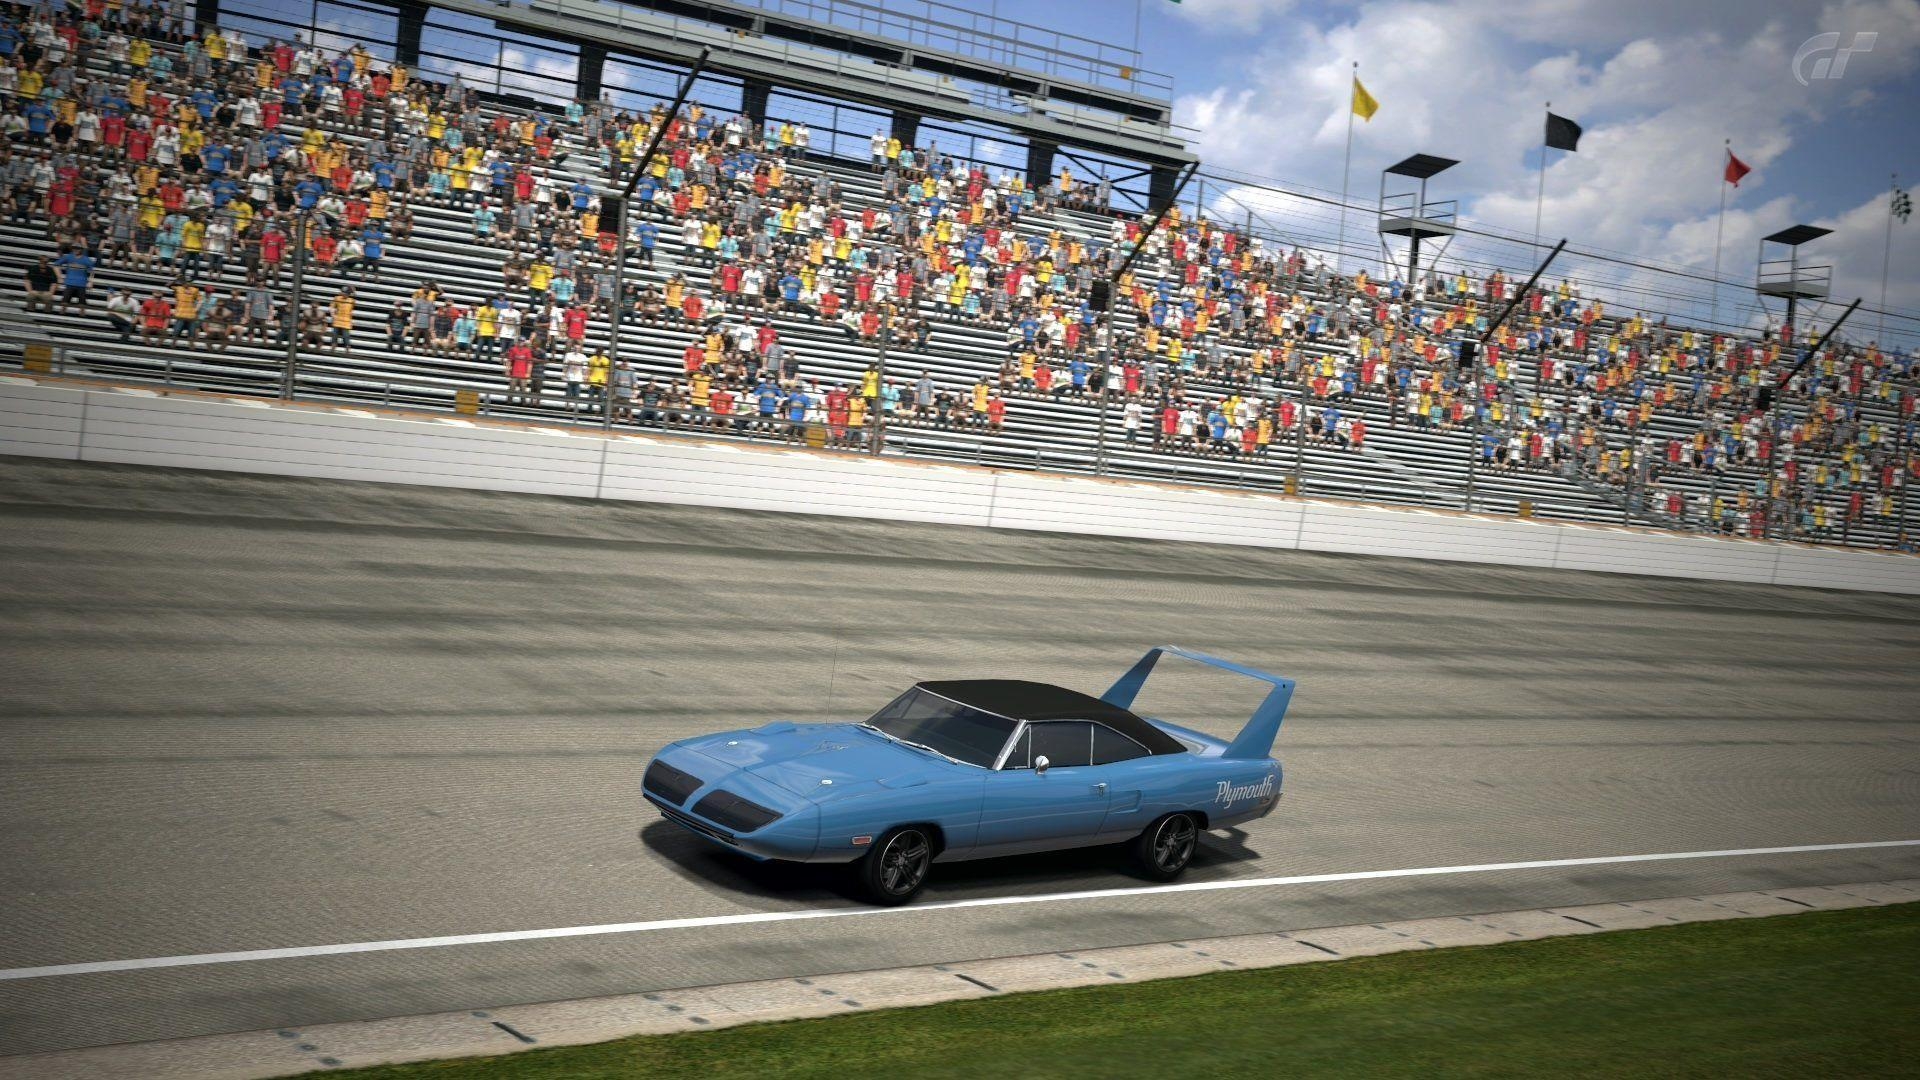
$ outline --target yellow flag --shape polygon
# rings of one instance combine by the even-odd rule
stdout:
[[[1352,111],[1363,119],[1369,121],[1379,108],[1379,103],[1366,89],[1356,76],[1353,80]]]

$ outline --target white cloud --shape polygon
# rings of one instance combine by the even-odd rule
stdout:
[[[1877,89],[1911,79],[1920,60],[1920,0],[1847,0],[1837,3],[1635,0],[1379,0],[1317,16],[1304,10],[1272,17],[1260,48],[1215,89],[1179,99],[1178,120],[1201,129],[1197,150],[1207,164],[1322,191],[1339,191],[1352,61],[1382,108],[1370,123],[1355,124],[1351,201],[1372,205],[1382,167],[1416,150],[1461,159],[1462,165],[1434,181],[1432,198],[1460,197],[1465,219],[1524,236],[1533,232],[1544,103],[1586,125],[1578,154],[1550,154],[1542,232],[1658,263],[1711,268],[1725,138],[1754,170],[1728,204],[1723,278],[1750,278],[1757,236],[1811,215],[1804,201],[1769,184],[1769,169],[1825,119],[1873,103]],[[1819,250],[1846,271],[1834,289],[1861,291],[1860,275],[1871,278],[1870,304],[1877,304],[1885,194],[1820,223],[1837,227]],[[1821,30],[1878,32],[1872,52],[1854,55],[1842,80],[1799,85],[1790,71],[1796,49]],[[1896,241],[1894,305],[1920,306],[1920,271]],[[1326,231],[1334,211],[1295,206],[1294,221]],[[1372,220],[1357,213],[1349,236],[1372,244]],[[1667,280],[1664,290],[1706,288]]]
[[[1269,18],[1284,13],[1293,7],[1293,0],[1183,0],[1176,9],[1177,14],[1205,29],[1222,33],[1255,31]]]

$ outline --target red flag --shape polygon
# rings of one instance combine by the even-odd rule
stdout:
[[[1737,187],[1741,179],[1750,172],[1751,168],[1739,159],[1728,149],[1728,161],[1725,169],[1724,178],[1725,182],[1730,183]]]

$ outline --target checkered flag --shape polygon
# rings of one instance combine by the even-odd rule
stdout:
[[[1900,219],[1903,223],[1907,221],[1912,211],[1912,202],[1909,192],[1895,187],[1890,208],[1892,215]]]

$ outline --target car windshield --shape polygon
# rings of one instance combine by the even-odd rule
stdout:
[[[903,694],[866,721],[866,725],[896,739],[922,747],[960,762],[990,768],[1017,725],[1016,721],[979,710],[915,687]]]

